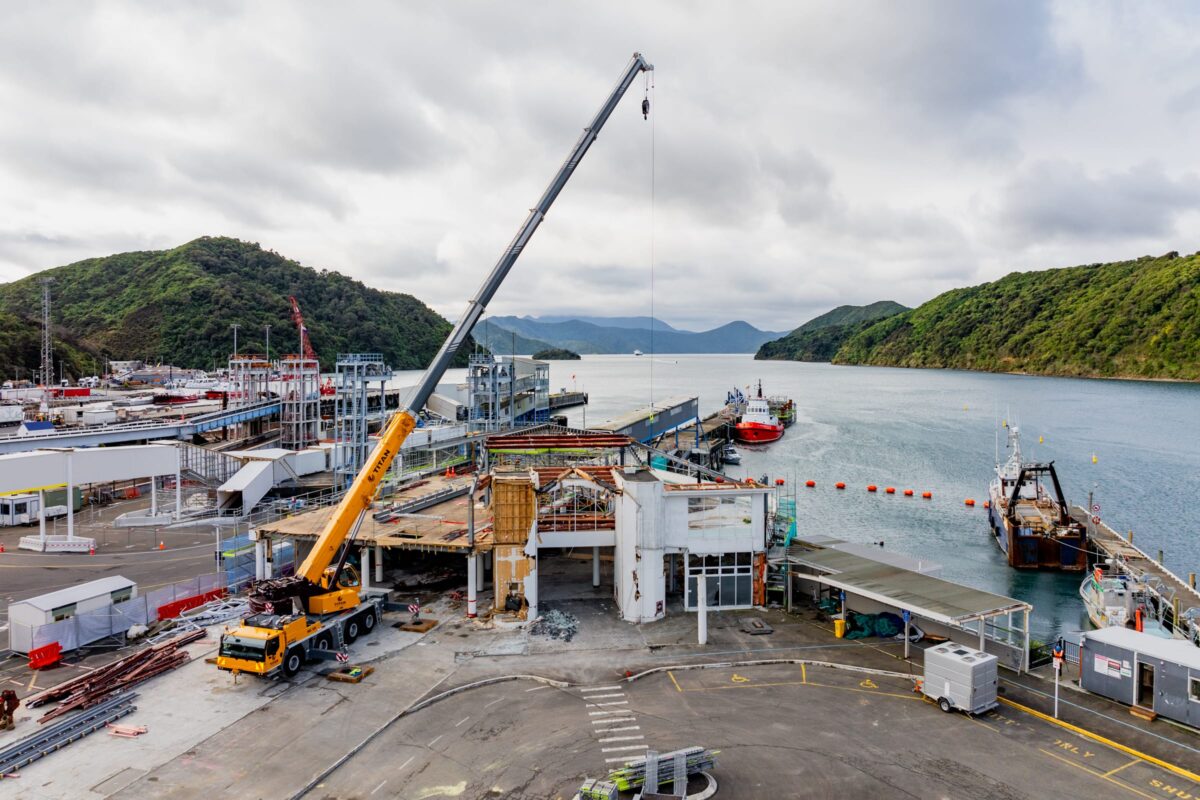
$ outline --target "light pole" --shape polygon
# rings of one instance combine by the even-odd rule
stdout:
[[[240,328],[240,324],[234,323],[229,326],[233,329],[234,345],[234,356],[236,357],[238,353],[238,329]]]
[[[269,338],[270,330],[272,326],[269,323],[264,326],[265,330],[265,338],[266,360],[270,361],[269,342]]]

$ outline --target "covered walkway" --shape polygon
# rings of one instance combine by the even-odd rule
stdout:
[[[845,613],[847,609],[867,613],[886,611],[943,626],[947,635],[968,632],[978,636],[978,647],[1000,656],[1001,663],[1019,672],[1027,671],[1029,662],[1029,616],[1032,606],[1028,603],[949,581],[900,566],[913,560],[880,550],[877,557],[835,548],[828,542],[820,544],[800,539],[788,549],[786,555],[789,603],[795,581],[807,581],[837,590]],[[1013,626],[1014,615],[1021,615],[1021,626]]]

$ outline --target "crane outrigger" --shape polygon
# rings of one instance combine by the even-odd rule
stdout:
[[[295,674],[313,651],[326,651],[350,643],[360,634],[373,630],[383,612],[380,597],[362,597],[359,582],[345,564],[352,542],[379,489],[386,472],[409,434],[415,429],[420,412],[540,224],[635,78],[654,69],[639,52],[634,54],[611,93],[586,128],[540,198],[475,295],[422,376],[406,406],[392,415],[367,461],[353,481],[295,575],[257,582],[251,591],[251,608],[259,613],[245,619],[238,628],[223,635],[217,664],[220,669],[262,675]],[[648,118],[649,102],[645,97],[639,110]],[[290,605],[289,613],[273,613]]]

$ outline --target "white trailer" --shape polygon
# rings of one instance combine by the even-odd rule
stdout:
[[[984,713],[998,706],[998,657],[954,642],[947,642],[926,650],[924,654],[925,672],[921,690],[925,696],[935,700],[943,711],[947,712],[957,709],[972,715]]]

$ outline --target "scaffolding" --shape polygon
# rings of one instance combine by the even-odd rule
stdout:
[[[278,362],[282,380],[281,407],[281,447],[294,450],[301,450],[316,444],[319,438],[320,416],[320,369],[318,359],[295,355],[286,355]]]
[[[384,409],[386,383],[392,374],[381,353],[345,353],[337,355],[334,438],[335,489],[345,489],[365,462],[368,454],[368,396],[371,384],[378,381],[381,416],[386,416]]]
[[[235,408],[251,405],[271,397],[270,384],[272,365],[265,355],[257,354],[234,354],[228,362],[230,388],[226,395],[227,408]],[[263,431],[264,420],[252,420],[247,422],[231,425],[227,433],[236,439],[257,435]]]
[[[505,356],[475,355],[470,358],[468,370],[468,420],[472,430],[495,431],[514,427],[547,423],[549,419],[549,363],[528,358]]]

